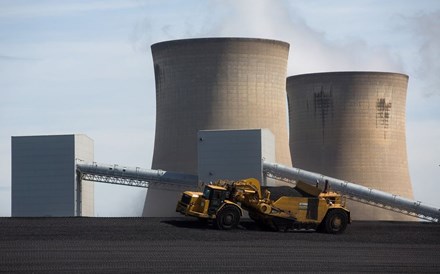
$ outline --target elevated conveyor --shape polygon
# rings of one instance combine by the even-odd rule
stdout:
[[[284,166],[279,164],[267,162],[263,162],[263,171],[267,177],[289,181],[294,180],[299,180],[314,185],[318,184],[323,186],[326,183],[333,190],[341,193],[348,198],[359,202],[393,211],[400,213],[434,222],[439,222],[440,218],[440,209],[420,203],[422,202],[412,200],[378,190],[366,187],[350,182],[326,176],[321,174],[303,170],[297,168]]]
[[[79,179],[89,181],[113,184],[147,188],[156,188],[174,190],[193,188],[198,187],[198,176],[168,171],[144,169],[138,167],[134,168],[130,167],[124,167],[116,165],[109,165],[94,163],[77,162],[77,171]]]
[[[440,218],[440,209],[427,205],[423,204],[419,201],[415,201],[382,191],[366,187],[350,182],[326,176],[321,174],[303,170],[297,168],[284,166],[276,163],[263,162],[263,171],[265,176],[290,182],[293,180],[299,180],[314,185],[323,185],[327,182],[329,187],[333,190],[341,193],[348,198],[363,203],[434,222],[439,222]],[[83,180],[113,184],[147,188],[153,188],[178,191],[193,189],[198,187],[198,176],[188,174],[158,170],[145,169],[102,164],[78,162],[77,167],[78,179]]]

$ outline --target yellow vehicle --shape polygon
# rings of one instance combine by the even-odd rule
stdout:
[[[295,187],[270,187],[262,188],[257,179],[250,178],[245,180],[235,181],[221,181],[205,186],[203,192],[185,191],[177,204],[176,211],[188,216],[197,217],[201,220],[212,220],[217,228],[227,230],[237,227],[244,210],[249,213],[249,217],[262,227],[277,230],[304,229],[313,229],[333,234],[342,233],[350,222],[350,212],[345,207],[345,200],[337,193],[328,191],[326,186],[322,192],[319,188],[297,181]],[[289,190],[288,196],[282,194]]]

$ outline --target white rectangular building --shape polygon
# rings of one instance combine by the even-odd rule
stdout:
[[[257,178],[264,186],[267,182],[263,179],[263,171],[262,160],[274,162],[276,158],[275,151],[275,137],[269,129],[242,129],[238,130],[202,130],[198,132],[198,171],[199,181],[205,183],[213,182],[226,179],[231,180],[239,180],[249,178]]]
[[[79,134],[66,135],[28,136],[12,137],[12,199],[11,217],[70,216],[94,216],[94,190],[93,183],[84,180],[80,186],[77,179],[75,161],[77,159],[93,163],[94,157],[94,142],[88,136]]]

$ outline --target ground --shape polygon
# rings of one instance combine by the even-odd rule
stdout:
[[[440,273],[440,225],[426,222],[353,222],[342,235],[331,235],[313,232],[278,232],[262,231],[250,220],[243,220],[239,228],[232,231],[220,231],[190,218],[0,218],[0,272],[58,273],[63,272],[99,272],[104,273],[125,272],[168,272],[172,273],[193,272],[357,272],[385,272]]]

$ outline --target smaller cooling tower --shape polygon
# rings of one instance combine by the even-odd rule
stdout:
[[[405,135],[405,107],[408,76],[403,74],[380,72],[335,72],[298,75],[287,78],[290,131],[290,149],[293,162],[296,167],[324,174],[333,177],[355,182],[362,185],[378,189],[408,198],[413,198],[412,189],[408,170]],[[350,201],[349,207],[354,219],[366,219],[399,220],[406,218],[398,214]]]

